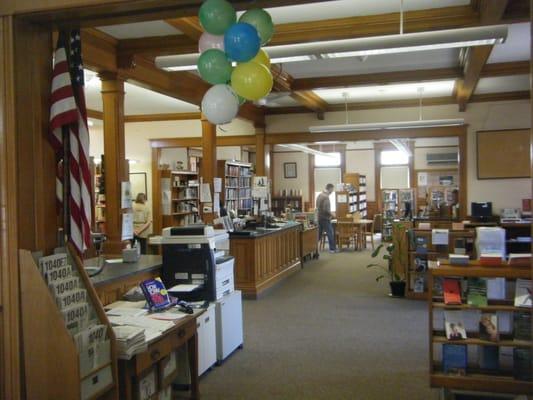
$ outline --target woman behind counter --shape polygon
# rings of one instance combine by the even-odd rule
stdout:
[[[138,193],[134,203],[133,202],[134,224],[134,236],[135,240],[139,241],[141,249],[141,254],[146,254],[147,236],[148,238],[149,228],[152,223],[151,215],[150,211],[145,203],[146,201],[146,197],[144,193]]]

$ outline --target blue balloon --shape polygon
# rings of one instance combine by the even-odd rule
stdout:
[[[235,23],[225,32],[224,39],[224,46],[227,56],[232,60],[239,62],[245,62],[250,60],[255,57],[259,50],[261,41],[258,33],[255,27],[247,23]]]

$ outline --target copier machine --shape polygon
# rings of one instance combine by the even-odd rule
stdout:
[[[224,250],[229,250],[229,234],[224,230],[214,230],[211,226],[199,225],[191,225],[183,227],[174,227],[164,228],[161,240],[163,258],[162,279],[171,294],[177,296],[180,300],[193,301],[206,301],[213,302],[215,306],[216,332],[216,355],[207,354],[206,348],[214,348],[208,344],[211,335],[207,332],[199,332],[199,375],[212,366],[215,361],[221,362],[235,350],[243,345],[243,328],[241,291],[234,291],[234,257],[224,255]],[[204,319],[209,320],[209,313],[213,307],[209,307],[205,314]],[[201,320],[198,330],[205,330]]]

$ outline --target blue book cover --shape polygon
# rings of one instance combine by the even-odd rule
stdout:
[[[443,371],[446,373],[452,373],[464,375],[466,373],[467,363],[467,346],[458,344],[443,344],[443,353],[442,357],[443,361]]]
[[[479,365],[480,369],[490,371],[497,371],[499,368],[499,346],[479,346]]]
[[[171,305],[171,301],[165,286],[160,278],[153,279],[149,279],[141,282],[140,286],[143,293],[148,303],[150,310],[156,311],[161,310],[167,308]]]

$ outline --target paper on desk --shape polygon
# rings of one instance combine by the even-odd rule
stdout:
[[[149,319],[150,318],[157,320],[168,321],[172,321],[180,319],[190,314],[187,314],[182,312],[177,309],[171,309],[171,310],[164,312],[153,313],[149,315]]]
[[[120,300],[109,304],[105,306],[104,307],[105,310],[111,310],[117,308],[124,308],[141,309],[145,307],[146,302],[145,300],[137,301],[126,301]]]
[[[168,321],[158,320],[151,318],[147,316],[131,317],[121,316],[109,316],[108,318],[110,322],[114,325],[129,325],[147,329],[157,330],[155,331],[163,332],[173,327],[175,323]]]
[[[191,292],[199,287],[201,285],[195,284],[178,284],[166,290],[169,292]]]
[[[114,307],[105,313],[109,316],[115,316],[132,317],[136,317],[141,316],[147,314],[148,311],[144,309],[135,308],[127,307]]]
[[[448,238],[449,230],[447,229],[433,229],[432,232],[432,244],[435,245],[448,245]]]
[[[123,263],[123,259],[122,258],[118,258],[116,259],[106,259],[105,262],[108,263],[112,264],[117,263]]]

